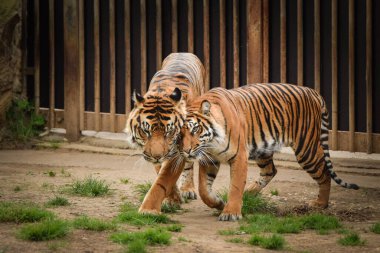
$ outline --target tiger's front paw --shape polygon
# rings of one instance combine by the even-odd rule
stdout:
[[[159,215],[161,212],[155,209],[147,209],[140,207],[138,211],[138,213],[146,215]]]
[[[227,213],[223,212],[219,215],[218,220],[221,221],[237,221],[241,219],[242,219],[242,214],[240,213]]]
[[[181,189],[181,196],[185,199],[189,199],[193,200],[197,199],[197,195],[194,188],[189,188],[187,189]]]
[[[328,207],[328,202],[322,201],[318,199],[314,200],[313,200],[308,203],[309,207],[313,208],[314,209],[324,209]]]

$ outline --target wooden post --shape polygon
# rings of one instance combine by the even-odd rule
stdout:
[[[262,41],[262,10],[261,6],[262,2],[261,0],[252,0],[247,2],[247,47],[248,45],[247,52],[247,83],[255,83],[262,82],[262,62],[263,58]]]
[[[27,28],[27,18],[28,14],[27,9],[27,0],[22,0],[22,15],[21,19],[22,23],[22,47],[21,51],[22,55],[22,81],[23,87],[22,92],[22,96],[27,97],[27,77],[26,72],[28,55],[27,44],[28,33]]]
[[[126,114],[128,114],[131,110],[131,54],[130,33],[130,0],[126,0],[125,2],[124,9],[124,28],[125,34],[124,38],[125,52],[125,62],[126,60],[125,67],[125,102]]]
[[[263,82],[267,83],[268,81],[269,83],[269,1],[263,1],[263,14],[262,12],[263,18],[263,67]]]
[[[297,85],[303,86],[303,0],[298,0],[297,3]]]
[[[373,149],[372,136],[372,126],[373,122],[372,111],[372,82],[372,0],[367,0],[366,3],[366,93],[367,101],[366,105],[367,117],[367,153],[372,153]]]
[[[226,1],[224,0],[220,0],[219,2],[220,6],[220,10],[219,14],[220,18],[219,21],[220,41],[220,86],[224,88],[226,88],[226,39],[226,35],[225,28],[226,30],[225,21],[225,7]]]
[[[78,11],[79,7],[78,1],[74,0],[65,0],[63,4],[64,20],[64,86],[64,107],[65,109],[64,114],[66,133],[67,139],[70,141],[77,141],[80,136],[79,108],[80,104],[79,91],[78,87],[79,79],[79,65],[80,61],[79,48],[79,15]]]
[[[49,64],[49,86],[50,90],[49,99],[49,129],[54,128],[55,118],[54,110],[55,108],[55,31],[54,26],[55,22],[54,13],[54,0],[49,0],[49,57],[50,55]]]
[[[193,53],[194,51],[194,13],[193,0],[189,0],[187,1],[188,9],[188,52]]]
[[[209,36],[209,0],[203,0],[203,28],[204,34],[203,39],[204,39],[203,43],[204,47],[203,46],[204,56],[204,64],[206,73],[205,84],[205,91],[208,91],[210,88],[210,54],[209,47],[210,49],[209,41],[210,43]]]
[[[35,110],[38,114],[39,111],[40,103],[40,12],[39,10],[40,2],[39,0],[35,0],[34,3],[34,56],[34,96],[35,104],[34,102]]]
[[[115,4],[114,0],[109,0],[109,43],[110,49],[109,47],[110,59],[110,82],[109,80],[110,86],[110,131],[112,132],[116,132],[116,126],[115,122],[116,118],[115,114],[116,110],[116,81],[115,58]]]
[[[95,113],[95,129],[96,131],[100,131],[101,124],[100,123],[100,53],[99,26],[100,25],[99,18],[99,0],[94,0],[94,42],[93,40],[94,46],[94,91]]]
[[[171,32],[172,40],[172,52],[177,52],[178,50],[178,21],[177,4],[177,0],[171,0],[172,14],[172,28]]]
[[[331,33],[332,39],[332,45],[331,43],[332,51],[332,107],[332,149],[337,151],[338,145],[338,69],[337,64],[338,54],[337,43],[338,39],[337,32],[337,24],[338,26],[337,19],[338,14],[337,11],[337,0],[332,0],[332,35]]]
[[[146,50],[147,46],[146,39],[146,0],[141,0],[140,3],[141,33],[141,93],[143,96],[146,92],[147,88],[147,54]]]
[[[354,33],[354,0],[349,0],[349,151],[354,152],[355,150],[355,113],[355,72],[354,74],[355,68],[355,56],[354,52],[355,48]]]
[[[320,0],[314,0],[314,76],[315,74],[314,83],[314,87],[317,92],[320,92]]]
[[[286,61],[287,57],[286,50],[286,0],[280,0],[280,13],[281,17],[280,26],[280,65],[281,63],[280,70],[280,79],[282,83],[286,83],[287,81],[287,66]]]
[[[80,130],[84,130],[84,121],[85,101],[85,48],[84,41],[85,43],[84,30],[85,32],[84,19],[84,0],[79,0],[79,52],[80,58],[79,56],[80,66],[79,82],[80,110]]]
[[[235,88],[239,87],[239,68],[240,64],[239,49],[239,0],[235,0],[234,2],[233,0],[233,62],[234,70],[233,74],[234,80],[233,87]]]
[[[156,0],[156,14],[157,12],[156,19],[156,44],[157,48],[156,53],[156,67],[157,71],[161,69],[162,59],[162,13],[161,0]]]

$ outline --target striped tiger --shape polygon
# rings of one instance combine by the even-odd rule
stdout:
[[[358,189],[358,185],[345,183],[334,172],[330,158],[328,144],[328,112],[323,98],[313,89],[287,84],[253,84],[230,90],[215,88],[196,99],[189,107],[185,125],[182,129],[183,141],[182,153],[189,160],[199,159],[200,172],[199,181],[199,193],[202,199],[208,206],[223,210],[218,220],[237,220],[241,218],[242,196],[246,182],[248,158],[255,160],[260,169],[260,179],[247,187],[248,191],[257,193],[267,185],[276,174],[276,169],[273,162],[273,153],[284,146],[290,146],[294,151],[299,164],[319,185],[319,197],[309,205],[325,209],[328,205],[331,183],[331,177],[337,184],[350,189]],[[219,169],[220,163],[230,163],[231,176],[228,201],[226,205],[217,195],[212,192],[212,185]]]
[[[179,155],[178,150],[178,143],[180,135],[180,130],[184,123],[186,116],[186,105],[190,103],[195,97],[200,96],[203,92],[205,73],[203,65],[199,59],[194,54],[188,53],[172,53],[163,60],[162,68],[153,77],[150,83],[148,92],[143,96],[135,92],[133,95],[134,107],[127,118],[125,131],[129,143],[133,146],[142,148],[144,158],[155,165],[156,172],[159,172],[162,164],[174,159]],[[190,162],[185,165],[180,182],[180,188],[183,197],[195,200],[196,196],[193,180],[193,163]],[[174,198],[177,203],[179,201],[178,196]],[[176,162],[174,165],[178,167],[180,163]]]

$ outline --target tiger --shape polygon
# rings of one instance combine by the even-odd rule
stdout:
[[[270,182],[277,172],[273,162],[273,153],[285,146],[290,146],[294,151],[299,165],[319,184],[319,194],[316,200],[311,201],[309,205],[319,208],[324,208],[328,207],[331,183],[331,178],[338,184],[346,188],[353,189],[360,188],[355,184],[348,184],[338,177],[334,171],[330,157],[328,143],[328,133],[329,117],[325,102],[320,94],[313,89],[289,84],[262,83],[243,86],[235,89],[214,88],[196,99],[187,109],[186,123],[182,129],[182,154],[190,161],[199,160],[199,194],[204,203],[210,207],[222,210],[218,220],[223,221],[233,221],[241,219],[242,196],[246,182],[248,160],[255,160],[260,170],[260,176],[258,180],[251,183],[246,190],[253,193],[258,193]],[[222,162],[230,165],[230,181],[228,199],[226,205],[212,190],[212,186]]]
[[[197,199],[193,179],[193,163],[189,162],[184,165],[177,159],[178,154],[178,142],[180,138],[180,130],[184,123],[186,115],[186,107],[195,98],[201,95],[204,91],[205,69],[198,57],[191,53],[172,53],[165,58],[162,65],[162,69],[155,73],[150,83],[149,88],[144,96],[134,91],[132,98],[134,102],[134,107],[131,111],[126,121],[126,126],[124,131],[127,136],[127,140],[133,148],[143,148],[143,157],[149,162],[154,164],[156,172],[159,173],[160,169],[164,163],[173,160],[172,165],[179,170],[183,170],[179,183],[182,196],[178,196],[179,194],[178,189],[175,187],[168,198],[173,202],[181,202],[181,198],[193,199]]]

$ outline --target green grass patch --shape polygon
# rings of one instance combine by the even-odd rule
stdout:
[[[248,241],[249,244],[254,245],[267,249],[278,250],[283,249],[285,244],[285,239],[280,235],[274,234],[270,236],[253,235]]]
[[[55,197],[49,200],[46,204],[47,207],[51,207],[66,206],[70,205],[69,200],[65,198],[60,196],[55,196]]]
[[[274,213],[276,209],[274,205],[267,200],[260,194],[255,194],[247,192],[244,192],[243,196],[243,200],[242,213],[244,216],[249,214],[262,213],[262,212],[267,213]],[[218,194],[222,199],[226,204],[228,200],[228,192],[229,191],[225,190]]]
[[[137,184],[135,187],[135,191],[139,197],[140,202],[142,202],[145,196],[149,190],[151,188],[152,184],[151,182],[146,182],[142,184]]]
[[[302,217],[301,219],[304,225],[305,229],[309,229],[321,231],[326,231],[341,228],[342,226],[337,218],[333,216],[323,215],[324,214],[313,213],[315,214],[310,214]]]
[[[225,236],[230,235],[234,235],[238,234],[238,231],[232,229],[228,229],[226,230],[219,230],[218,233],[220,235],[227,235]]]
[[[99,219],[93,218],[91,218],[87,216],[80,216],[73,221],[73,226],[78,229],[90,230],[95,231],[99,231],[112,230],[116,229],[116,224],[112,222],[104,221]]]
[[[231,238],[226,240],[227,242],[236,243],[244,243],[244,242],[243,238]]]
[[[379,223],[375,223],[373,226],[372,225],[370,229],[373,233],[380,234],[380,222]]]
[[[128,178],[124,178],[120,179],[120,182],[124,184],[128,184],[130,181],[130,179]]]
[[[109,194],[110,190],[109,185],[103,180],[98,179],[90,177],[88,177],[82,180],[77,180],[69,187],[68,192],[75,195],[94,197],[103,196]]]
[[[170,225],[166,227],[167,230],[171,232],[181,232],[183,227],[183,225],[179,224],[172,224],[174,225]]]
[[[277,189],[273,189],[270,191],[271,195],[276,196],[280,195],[279,194],[279,191]]]
[[[161,206],[161,212],[166,213],[176,213],[180,210],[182,210],[181,206],[177,204],[173,204],[163,203]]]
[[[338,243],[344,246],[357,246],[364,245],[365,243],[365,241],[360,238],[359,234],[353,232],[346,235],[338,240]]]
[[[43,241],[50,240],[63,237],[67,235],[70,229],[69,224],[65,221],[54,219],[49,219],[39,223],[27,224],[22,227],[19,232],[19,236],[21,239],[33,241]]]
[[[144,226],[158,224],[166,224],[173,223],[173,222],[167,215],[163,214],[156,215],[150,214],[142,214],[138,213],[137,208],[131,204],[127,203],[123,205],[121,209],[121,213],[117,216],[118,221],[126,223],[131,225],[138,226]]]
[[[0,222],[15,222],[19,223],[28,222],[34,222],[43,220],[44,219],[51,218],[55,215],[51,212],[43,209],[32,203],[27,203],[5,202],[0,202]]]
[[[71,174],[68,172],[63,168],[62,168],[60,172],[63,177],[71,177]]]
[[[19,192],[23,189],[19,186],[15,186],[13,189],[14,192]]]
[[[184,237],[180,236],[179,238],[178,236],[178,241],[183,242],[191,242],[191,240],[187,239]]]

